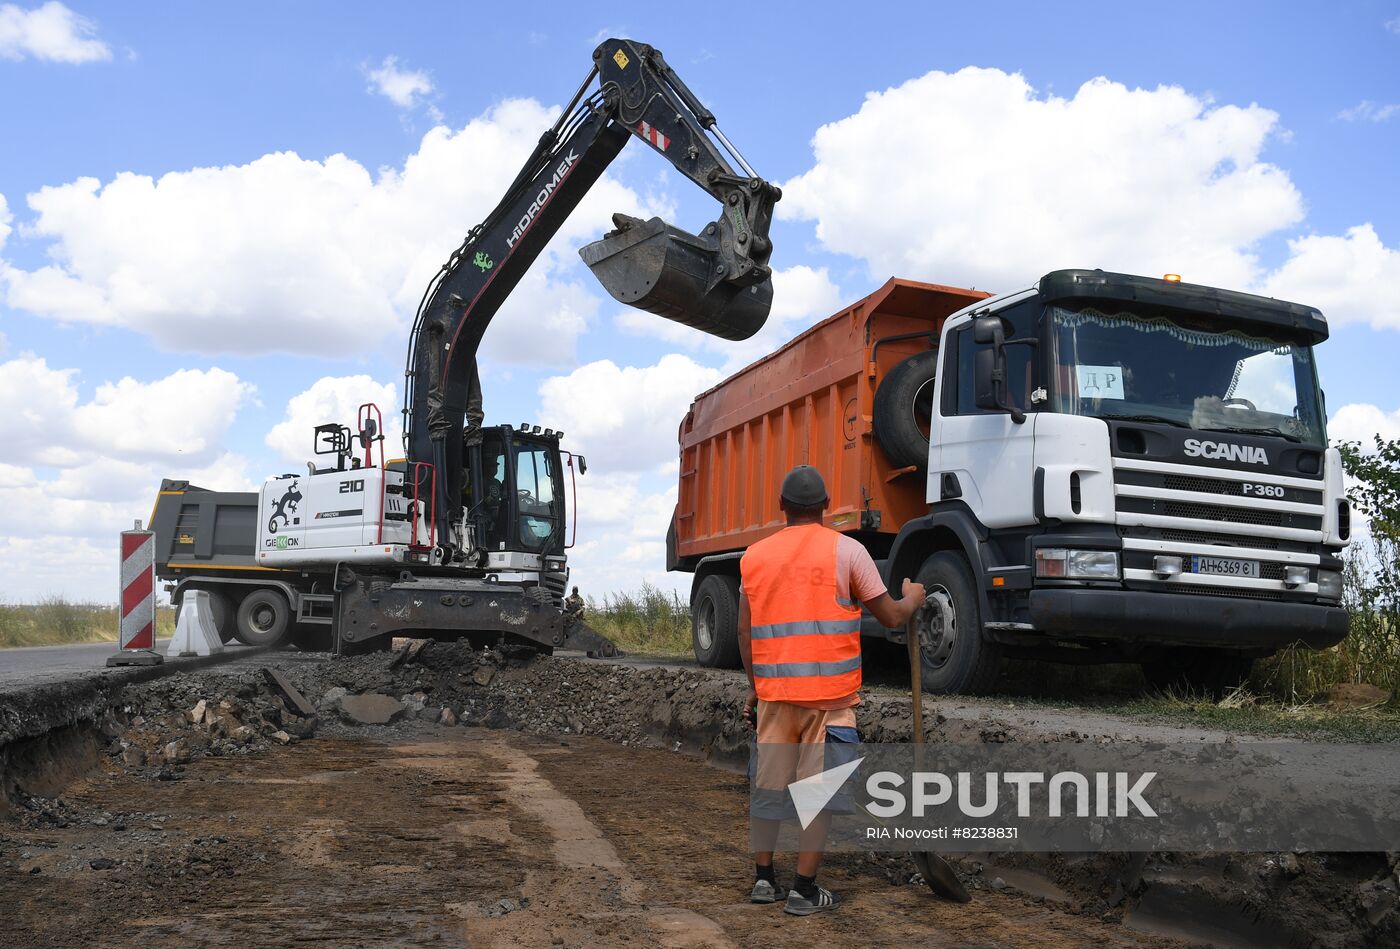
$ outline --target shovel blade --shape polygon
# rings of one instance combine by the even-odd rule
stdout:
[[[718,265],[718,253],[712,243],[668,224],[657,217],[645,221],[617,216],[620,229],[580,249],[580,255],[609,294],[619,302],[648,311],[709,334],[736,341],[750,338],[764,325],[771,307],[772,291],[771,277],[751,286],[738,287],[725,280],[713,281]]]
[[[926,851],[917,851],[912,854],[915,863],[924,881],[935,894],[958,903],[967,903],[972,901],[971,895],[961,882],[952,866],[939,855]]]

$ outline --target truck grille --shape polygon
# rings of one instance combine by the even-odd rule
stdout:
[[[1245,537],[1244,535],[1170,529],[1143,531],[1144,535],[1185,543],[1250,547],[1276,550],[1282,548],[1281,542],[1273,538],[1255,537]]]
[[[1285,515],[1283,513],[1263,510],[1232,508],[1218,505],[1183,502],[1166,501],[1160,503],[1163,513],[1167,516],[1272,526],[1284,526]]]
[[[1315,596],[1324,511],[1322,490],[1298,486],[1297,479],[1283,479],[1283,484],[1263,473],[1234,478],[1217,476],[1218,469],[1193,473],[1153,470],[1142,462],[1115,459],[1116,514],[1123,537],[1125,581],[1135,587],[1221,597],[1285,600],[1309,599]],[[1190,573],[1191,557],[1207,555],[1259,562],[1259,576],[1253,577]],[[1153,561],[1158,555],[1181,556],[1188,572],[1174,578],[1156,574]],[[1289,564],[1309,567],[1309,582],[1292,589],[1283,584]]]

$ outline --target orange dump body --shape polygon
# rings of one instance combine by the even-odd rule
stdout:
[[[874,552],[894,537],[903,522],[927,513],[924,477],[916,468],[895,468],[872,435],[872,410],[875,393],[885,374],[909,356],[927,350],[950,314],[991,295],[983,292],[892,278],[881,289],[812,327],[771,354],[696,397],[680,428],[680,483],[674,526],[673,569],[692,569],[700,557],[743,549],[784,525],[777,498],[783,475],[795,464],[810,464],[822,471],[831,499],[825,523],[836,530],[859,534]]]

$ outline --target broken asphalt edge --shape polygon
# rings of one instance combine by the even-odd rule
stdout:
[[[97,722],[127,686],[251,657],[270,651],[270,646],[231,648],[211,655],[167,660],[157,665],[118,667],[93,671],[67,679],[0,693],[0,750],[15,742],[37,737],[64,727]]]

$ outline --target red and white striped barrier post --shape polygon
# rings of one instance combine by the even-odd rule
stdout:
[[[141,529],[141,522],[137,521],[133,530],[122,532],[120,550],[120,616],[119,653],[108,658],[107,666],[148,665],[162,663],[163,657],[155,653],[154,532]]]

